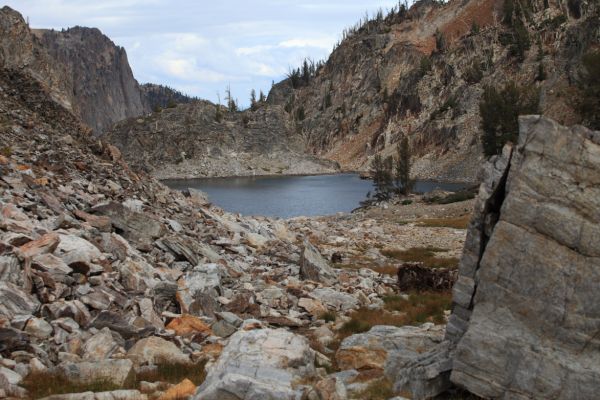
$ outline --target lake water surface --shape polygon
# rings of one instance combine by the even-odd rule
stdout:
[[[165,180],[165,184],[173,189],[182,190],[193,188],[201,190],[207,193],[211,202],[227,211],[239,213],[246,215],[259,215],[286,218],[301,216],[319,216],[351,211],[359,206],[361,201],[365,200],[367,193],[373,189],[372,181],[360,179],[358,174],[336,174],[334,175],[258,177],[214,178],[183,180]],[[428,192],[437,188],[450,191],[462,189],[465,185],[425,181],[418,181],[414,190],[420,192]]]

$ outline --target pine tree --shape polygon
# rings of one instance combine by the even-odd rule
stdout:
[[[374,196],[375,200],[380,201],[389,199],[390,197],[393,180],[392,175],[392,170],[393,160],[390,156],[385,159],[379,154],[376,154],[371,164],[371,171],[373,178],[375,188],[375,192]]]
[[[251,109],[254,110],[255,110],[257,105],[256,92],[253,88],[251,91],[250,97]]]
[[[484,153],[489,156],[500,153],[504,145],[508,142],[517,143],[519,133],[518,118],[519,115],[535,114],[539,113],[539,90],[534,87],[519,87],[513,82],[509,82],[500,90],[492,86],[485,86],[483,95],[479,106],[481,118],[482,134],[482,142],[484,149]]]
[[[237,111],[237,105],[236,100],[232,97],[230,85],[226,88],[226,98],[228,111],[232,113]]]
[[[259,99],[259,101],[260,103],[264,103],[266,101],[266,97],[262,90],[260,90]]]
[[[398,192],[404,195],[408,195],[411,191],[414,183],[410,178],[411,158],[409,142],[407,137],[403,136],[397,147],[397,160],[395,166],[395,181]]]

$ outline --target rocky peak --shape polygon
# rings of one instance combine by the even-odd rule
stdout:
[[[52,89],[54,98],[77,115],[94,130],[95,134],[100,134],[116,122],[123,119],[143,114],[146,110],[143,96],[130,68],[125,50],[117,46],[97,29],[77,27],[62,31],[46,30],[30,30],[21,14],[5,6],[0,12],[0,65],[5,68],[23,69]]]

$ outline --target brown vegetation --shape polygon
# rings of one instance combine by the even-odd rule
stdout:
[[[468,224],[471,218],[470,214],[469,214],[458,217],[448,218],[438,218],[422,219],[416,222],[418,226],[429,227],[446,227],[456,229],[467,229]]]
[[[457,267],[459,259],[453,257],[449,258],[440,257],[436,256],[436,253],[446,252],[447,250],[429,246],[427,247],[415,247],[404,250],[393,249],[383,250],[382,254],[388,257],[400,260],[406,262],[421,262],[425,267],[434,268],[446,268],[453,269]]]

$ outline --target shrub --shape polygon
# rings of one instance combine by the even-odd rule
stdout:
[[[319,319],[325,320],[327,322],[335,322],[337,317],[335,312],[331,311],[327,311],[319,315],[318,318]]]
[[[411,205],[413,202],[414,201],[410,200],[406,199],[408,200],[404,200],[400,203],[405,206],[407,205]]]
[[[220,105],[216,105],[215,116],[215,120],[220,123],[223,119],[223,113]]]
[[[543,63],[540,63],[538,66],[538,71],[536,77],[536,81],[543,81],[547,79],[547,75],[545,71],[545,69]]]
[[[471,84],[475,84],[480,82],[483,77],[483,70],[479,61],[475,60],[471,64],[465,71],[464,76],[465,81]]]
[[[574,18],[577,19],[581,18],[582,15],[581,10],[581,0],[568,0],[567,4],[569,11],[570,15]]]
[[[482,141],[485,154],[489,156],[499,154],[506,143],[510,141],[516,143],[518,136],[518,116],[522,115],[539,113],[539,90],[533,87],[519,87],[513,82],[508,82],[503,89],[499,90],[492,86],[485,86],[483,95],[479,105],[481,118],[482,134]]]
[[[306,116],[305,115],[305,110],[303,106],[301,106],[297,109],[296,113],[296,117],[297,121],[302,121],[304,120]]]
[[[585,125],[592,129],[600,130],[600,51],[596,50],[585,54],[582,59],[582,71],[580,84],[583,92],[581,98],[577,104],[579,111],[582,116]]]
[[[242,122],[244,127],[248,127],[250,121],[250,117],[247,115],[243,115],[242,120]]]
[[[166,108],[175,108],[177,105],[176,101],[172,98],[169,98],[168,102],[167,103]]]
[[[421,58],[419,70],[421,76],[425,76],[432,68],[432,63],[430,57],[426,56],[425,56]]]
[[[447,44],[446,39],[444,35],[441,31],[437,30],[436,29],[435,36],[436,48],[438,52],[442,53],[446,51],[447,47]]]

